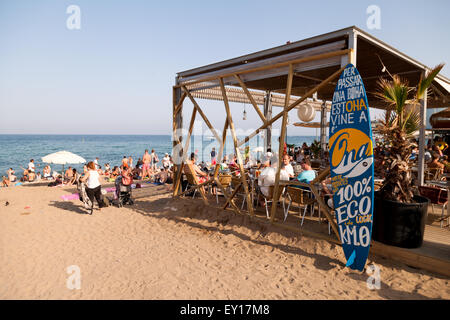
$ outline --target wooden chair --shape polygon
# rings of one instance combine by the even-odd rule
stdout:
[[[419,186],[419,191],[420,195],[429,199],[432,206],[432,211],[434,214],[434,204],[441,205],[442,205],[442,211],[440,221],[440,226],[442,229],[443,225],[443,221],[446,219],[450,219],[450,216],[444,214],[446,207],[447,209],[448,201],[448,192],[446,189],[438,187],[432,186]]]
[[[246,202],[246,195],[243,184],[242,186],[241,184],[241,180],[239,177],[233,176],[231,182],[231,187],[234,191],[236,188],[240,188],[241,189],[237,192],[235,196],[242,197],[241,211],[243,208]],[[246,175],[247,183],[250,190],[249,190],[251,193],[251,182],[248,175]]]
[[[434,180],[439,181],[443,179],[443,169],[439,168],[431,168],[427,167],[425,170],[425,180]]]
[[[188,182],[187,190],[192,187],[199,185],[200,183],[194,169],[192,164],[186,163],[183,168],[184,169],[184,173]],[[203,186],[199,188],[194,189],[193,198],[194,198],[197,192],[197,190],[200,190],[200,192],[203,198],[206,199],[205,190]]]
[[[219,174],[218,179],[220,183],[223,187],[225,189],[230,188],[232,180],[232,175],[220,175]],[[218,193],[216,190],[216,200],[217,204],[219,203],[218,198]]]
[[[269,203],[273,203],[273,200],[274,186],[269,186],[269,191],[267,196],[263,193],[260,191],[259,193],[263,198],[265,203],[265,207],[266,213],[267,218],[271,218],[270,217],[268,206]],[[259,195],[258,196],[259,199]]]
[[[312,213],[313,215],[314,209],[315,200],[311,191],[299,188],[288,186],[286,189],[286,194],[289,201],[288,205],[284,212],[284,221],[286,221],[290,207],[293,204],[297,206],[299,210],[299,216],[301,216],[301,208],[304,207],[301,225],[303,225],[304,219],[308,206],[311,206]],[[320,210],[319,213],[320,216]]]

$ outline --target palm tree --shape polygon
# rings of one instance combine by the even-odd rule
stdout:
[[[411,139],[411,134],[420,128],[420,120],[419,113],[414,106],[420,105],[425,95],[426,90],[443,67],[443,64],[439,64],[425,76],[422,76],[417,87],[409,87],[408,82],[402,79],[397,75],[392,76],[392,81],[382,78],[378,81],[379,91],[375,95],[388,104],[385,119],[381,121],[377,129],[384,137],[386,145],[384,158],[385,162],[385,169],[387,173],[383,185],[380,190],[380,196],[386,199],[401,202],[408,203],[412,202],[413,194],[412,176],[410,168],[411,164],[410,158],[412,149],[417,145]]]

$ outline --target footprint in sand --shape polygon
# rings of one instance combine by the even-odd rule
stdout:
[[[32,213],[30,212],[23,212],[25,213],[21,213],[21,215],[28,215]]]

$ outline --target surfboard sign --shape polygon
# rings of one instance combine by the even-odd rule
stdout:
[[[330,115],[329,142],[331,180],[333,195],[333,201],[341,243],[347,261],[346,266],[352,269],[363,271],[369,253],[371,238],[373,218],[374,188],[374,161],[371,124],[367,96],[361,76],[353,64],[348,64],[341,74],[334,91]]]

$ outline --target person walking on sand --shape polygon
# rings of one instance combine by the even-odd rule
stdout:
[[[151,155],[151,169],[154,173],[156,170],[156,166],[157,162],[159,162],[158,156],[157,155],[154,150],[153,148],[150,157]]]
[[[133,160],[132,156],[129,156],[128,160],[128,164],[130,168],[133,168]]]
[[[97,201],[98,205],[98,211],[103,207],[103,203],[101,193],[101,186],[99,173],[96,169],[95,163],[91,161],[87,166],[88,170],[86,174],[80,179],[81,183],[87,181],[86,193],[90,200],[92,204],[91,210],[90,208],[89,213],[91,215],[93,211],[94,201],[94,196]]]
[[[150,172],[151,155],[148,153],[148,149],[146,149],[142,159],[143,164],[142,167],[142,179],[143,179],[148,175],[149,179],[151,174]]]

